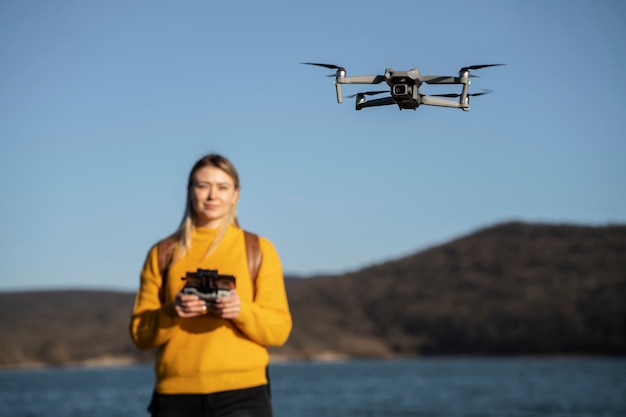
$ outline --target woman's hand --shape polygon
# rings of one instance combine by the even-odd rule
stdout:
[[[239,314],[241,305],[241,302],[236,290],[232,289],[229,297],[220,297],[214,302],[210,304],[209,309],[213,315],[221,318],[228,319],[232,319],[236,318]]]
[[[195,295],[184,294],[181,292],[176,295],[175,302],[175,309],[178,316],[182,318],[187,318],[194,317],[206,314],[207,310],[206,302]]]

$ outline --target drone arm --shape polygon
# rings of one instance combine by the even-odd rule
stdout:
[[[342,91],[341,84],[378,84],[386,80],[383,76],[357,76],[345,77],[345,72],[338,71],[338,74],[335,80],[336,93],[337,97],[337,102],[342,104]]]
[[[391,97],[384,97],[386,98],[382,98],[371,100],[370,100],[360,103],[357,102],[356,109],[359,110],[363,108],[369,107],[384,106],[389,105],[396,104],[393,98]]]
[[[337,101],[338,103],[342,103],[342,92],[341,85],[339,82],[335,82],[336,91]]]
[[[360,76],[338,77],[336,80],[337,84],[377,84],[381,83],[385,81],[385,76],[375,75],[377,76]]]
[[[428,84],[464,84],[463,80],[459,77],[439,76],[433,76],[425,75],[421,77],[422,81]]]
[[[469,111],[469,105],[462,106],[458,101],[456,101],[439,98],[428,96],[421,96],[421,104],[426,105],[444,107],[456,108],[460,108],[465,111]]]

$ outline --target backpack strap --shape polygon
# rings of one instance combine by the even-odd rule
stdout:
[[[172,260],[175,244],[175,240],[173,237],[169,237],[157,243],[158,267],[162,277],[167,276],[167,271]]]
[[[162,303],[164,301],[165,297],[164,298],[165,285],[167,278],[169,267],[171,263],[173,256],[176,240],[173,236],[171,236],[157,243],[157,250],[158,266],[162,281],[161,286],[159,293],[159,297]]]
[[[244,234],[246,247],[246,254],[248,262],[248,267],[250,275],[253,285],[253,290],[256,283],[258,273],[262,260],[262,255],[260,249],[259,238],[256,234],[248,232],[244,230]]]
[[[157,243],[157,248],[158,266],[162,281],[161,288],[159,296],[162,301],[164,300],[164,291],[170,263],[171,263],[173,256],[176,240],[173,235]],[[253,286],[253,291],[255,290],[256,280],[262,260],[262,254],[260,250],[259,238],[256,234],[248,232],[244,230],[244,234],[248,267]]]

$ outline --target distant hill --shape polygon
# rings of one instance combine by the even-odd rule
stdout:
[[[321,277],[291,289],[292,310],[296,323],[288,349],[313,355],[320,351],[339,352],[358,356],[403,355],[505,355],[579,354],[626,355],[626,226],[591,227],[508,223],[482,230],[470,235],[416,254],[340,276]]]
[[[294,320],[294,329],[288,343],[272,354],[298,358],[315,358],[338,355],[353,357],[382,357],[428,355],[626,355],[626,225],[598,227],[515,223],[505,223],[481,230],[451,242],[402,258],[341,275],[319,276],[305,279],[287,278],[287,289]],[[63,291],[0,293],[0,366],[40,363],[58,365],[108,357],[139,361],[150,360],[151,354],[137,351],[130,341],[127,329],[134,293],[77,291]]]

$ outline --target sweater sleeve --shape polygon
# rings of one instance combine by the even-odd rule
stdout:
[[[260,247],[262,255],[262,261],[257,275],[254,301],[250,302],[242,301],[240,313],[233,321],[242,332],[253,341],[265,346],[280,346],[286,342],[292,328],[292,320],[288,305],[281,263],[277,253],[270,241],[264,238],[260,238]]]
[[[173,301],[162,302],[160,296],[162,280],[158,265],[157,248],[156,244],[150,251],[141,272],[140,287],[136,297],[134,308],[130,323],[130,332],[132,340],[139,349],[146,350],[160,346],[169,340],[181,319],[176,314]]]

